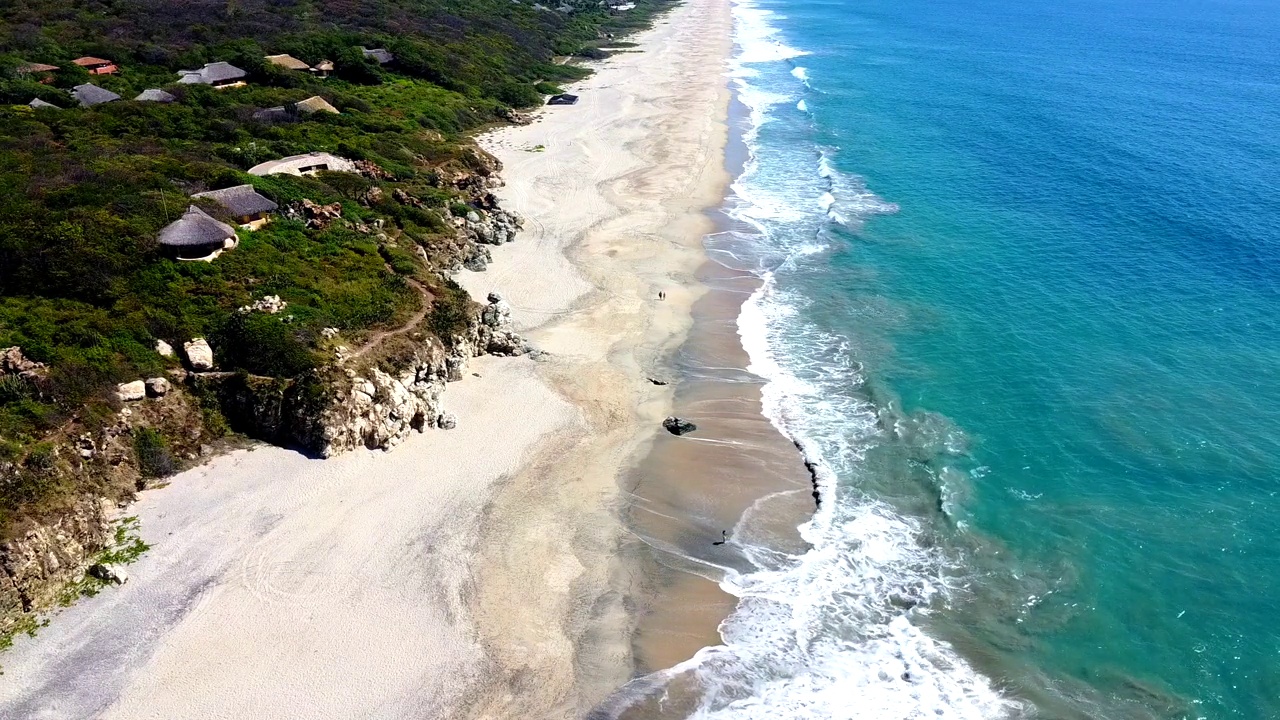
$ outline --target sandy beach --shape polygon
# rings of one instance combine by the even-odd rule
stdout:
[[[60,612],[36,638],[22,638],[0,658],[0,716],[19,718],[316,718],[579,717],[633,677],[635,636],[645,565],[619,560],[634,556],[636,533],[628,524],[629,482],[675,402],[676,389],[646,380],[672,375],[671,359],[693,325],[691,309],[703,297],[701,237],[712,228],[705,210],[720,203],[728,179],[723,166],[728,96],[722,72],[730,44],[728,0],[689,0],[636,39],[642,50],[618,53],[576,88],[578,105],[544,109],[533,125],[500,129],[480,139],[505,164],[502,203],[527,219],[517,243],[496,249],[490,271],[458,277],[476,298],[497,290],[512,304],[517,326],[542,353],[535,359],[478,358],[444,396],[459,428],[416,435],[392,452],[358,452],[323,461],[265,445],[224,456],[143,494],[131,509],[152,549],[130,568],[130,581]],[[729,605],[710,582],[698,586],[712,610],[695,623],[698,642],[714,640],[714,621]]]

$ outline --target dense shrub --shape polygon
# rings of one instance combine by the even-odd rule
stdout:
[[[134,436],[134,448],[140,471],[144,477],[159,478],[167,477],[177,472],[177,464],[170,451],[164,437],[157,431],[151,428],[144,427],[135,429]]]
[[[472,299],[456,282],[449,280],[438,290],[428,317],[428,327],[447,345],[451,344],[454,337],[465,332],[469,322],[475,311]]]
[[[281,321],[277,316],[254,312],[233,314],[216,338],[216,347],[221,354],[220,363],[225,368],[243,370],[252,374],[285,377],[299,375],[313,369],[316,365],[316,356],[295,330]]]

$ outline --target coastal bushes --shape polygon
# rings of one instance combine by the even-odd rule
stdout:
[[[134,448],[141,473],[144,477],[153,478],[163,478],[173,474],[177,469],[177,464],[169,450],[165,439],[155,428],[143,427],[136,430],[134,436]]]

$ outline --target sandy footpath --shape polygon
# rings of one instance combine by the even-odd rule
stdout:
[[[722,73],[729,46],[728,0],[690,0],[637,39],[646,51],[620,53],[574,90],[583,97],[579,105],[546,109],[532,126],[502,129],[481,139],[505,163],[503,205],[526,216],[526,228],[516,243],[496,249],[491,270],[458,278],[478,298],[495,289],[511,302],[518,325],[545,354],[535,359],[479,358],[445,394],[445,404],[459,419],[458,429],[416,435],[391,452],[358,452],[322,462],[271,446],[239,451],[175,477],[167,488],[145,492],[132,509],[152,550],[130,567],[131,580],[60,613],[35,639],[22,638],[0,658],[0,717],[27,718],[488,718],[579,717],[631,676],[631,618],[625,613],[626,573],[612,558],[620,539],[618,478],[646,449],[671,404],[671,390],[647,383],[690,326],[689,309],[703,290],[693,279],[708,223],[702,211],[722,200],[727,93]]]

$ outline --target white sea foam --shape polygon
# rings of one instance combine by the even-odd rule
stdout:
[[[808,110],[807,104],[805,100],[801,99],[796,103],[796,108],[802,112],[807,112]]]
[[[695,718],[848,718],[897,720],[923,718],[997,718],[1016,713],[1020,705],[1007,698],[944,643],[927,636],[913,620],[935,603],[947,601],[951,574],[946,556],[922,542],[920,524],[856,489],[865,450],[882,437],[877,408],[852,390],[864,382],[846,341],[805,321],[804,310],[812,300],[780,283],[808,255],[825,250],[830,222],[855,223],[871,214],[896,211],[896,206],[875,196],[855,177],[839,171],[831,148],[807,157],[759,142],[759,128],[774,120],[771,109],[800,89],[783,84],[807,77],[799,66],[786,73],[784,61],[802,54],[784,44],[768,13],[755,8],[750,0],[735,0],[738,94],[752,111],[745,134],[749,156],[728,213],[760,230],[750,251],[735,252],[734,257],[756,256],[763,283],[742,308],[737,326],[753,372],[767,380],[761,395],[764,413],[778,429],[801,446],[813,468],[822,498],[821,507],[799,530],[812,549],[800,556],[747,552],[757,569],[725,576],[721,587],[740,598],[736,609],[721,626],[723,645],[705,649],[693,659],[658,676],[693,675],[704,692]],[[744,242],[741,237],[724,236],[726,242]]]

